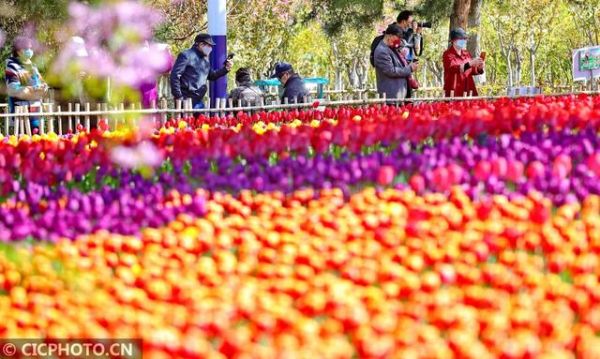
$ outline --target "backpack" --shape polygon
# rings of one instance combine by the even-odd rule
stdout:
[[[373,41],[372,40],[370,55],[370,62],[373,67],[375,67],[375,60],[374,58],[375,50],[384,37],[384,35],[380,35],[376,37],[375,37]]]
[[[262,96],[262,91],[256,87],[252,86],[241,86],[232,91],[231,98],[235,101],[242,101],[242,105],[248,103],[253,106],[258,104],[260,99]]]

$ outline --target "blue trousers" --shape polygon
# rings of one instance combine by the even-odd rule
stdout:
[[[202,99],[192,99],[193,110],[194,109],[204,109],[205,107],[204,103]]]

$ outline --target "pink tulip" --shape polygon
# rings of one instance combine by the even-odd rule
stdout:
[[[588,167],[592,170],[592,172],[596,174],[596,176],[600,177],[600,152],[596,152],[596,153],[589,157],[588,161],[587,162]]]
[[[527,168],[527,176],[529,179],[533,179],[543,177],[545,173],[544,165],[539,161],[532,161]]]
[[[414,192],[418,193],[422,192],[425,188],[425,180],[422,175],[416,174],[410,178],[409,183],[410,186]]]
[[[393,167],[389,166],[383,166],[379,168],[377,179],[377,183],[380,185],[384,186],[389,185],[393,182],[395,175],[395,170]]]
[[[522,178],[524,170],[524,165],[520,161],[512,160],[508,162],[507,169],[506,177],[509,181],[516,182],[520,180]]]
[[[458,184],[461,180],[463,175],[463,171],[462,167],[454,163],[452,163],[447,167],[449,180],[452,185]]]
[[[492,174],[495,176],[499,178],[505,178],[507,174],[508,168],[508,163],[506,159],[502,157],[500,157],[500,158],[493,159],[491,163],[492,169]]]
[[[553,166],[552,167],[552,176],[557,178],[562,179],[566,178],[570,172],[568,168],[564,163],[560,162],[554,162]]]
[[[564,165],[568,173],[570,173],[572,169],[572,161],[571,157],[565,154],[560,154],[562,155],[557,156],[554,161],[554,164],[559,163]]]
[[[484,181],[488,179],[490,177],[492,169],[492,166],[489,161],[484,160],[477,163],[477,164],[474,171],[474,175],[476,179],[480,181]]]

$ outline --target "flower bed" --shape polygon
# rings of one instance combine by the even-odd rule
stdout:
[[[52,135],[24,139],[6,138],[0,143],[0,175],[3,199],[0,205],[0,313],[5,320],[0,332],[3,337],[142,337],[145,356],[152,358],[240,357],[513,358],[591,358],[600,355],[600,135],[600,96],[565,97],[414,105],[402,108],[384,107],[244,115],[223,119],[205,118],[173,120],[155,131],[99,131],[60,138]]]

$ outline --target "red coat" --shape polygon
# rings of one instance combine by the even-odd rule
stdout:
[[[444,91],[446,97],[451,97],[451,91],[454,91],[454,97],[461,97],[467,95],[470,91],[474,97],[478,95],[478,94],[473,77],[475,75],[483,74],[483,69],[470,68],[463,72],[461,70],[465,63],[472,59],[471,54],[464,49],[460,55],[452,46],[443,53],[444,77]]]

